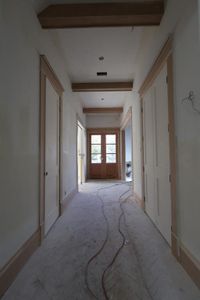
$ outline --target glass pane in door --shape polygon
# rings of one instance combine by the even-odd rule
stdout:
[[[106,137],[106,163],[116,163],[116,134],[107,134]]]
[[[101,150],[101,135],[91,135],[91,163],[93,164],[97,164],[101,163],[101,159],[102,155]]]

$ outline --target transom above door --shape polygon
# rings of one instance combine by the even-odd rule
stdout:
[[[88,129],[88,178],[93,179],[119,179],[119,173],[120,175],[119,168],[120,167],[119,160],[119,129]]]

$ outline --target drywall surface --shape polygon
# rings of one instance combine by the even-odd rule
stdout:
[[[111,127],[112,128],[119,127],[120,125],[120,115],[118,114],[92,114],[86,116],[86,124],[87,128],[107,128]]]
[[[165,14],[159,27],[146,28],[143,35],[142,46],[137,58],[138,64],[136,70],[137,75],[134,82],[135,89],[138,90],[145,78],[168,37],[173,33],[174,93],[175,119],[175,126],[177,145],[177,207],[178,229],[178,234],[180,241],[189,251],[194,257],[200,261],[200,237],[199,233],[200,223],[199,213],[200,209],[200,203],[199,199],[200,189],[199,181],[200,175],[200,115],[192,109],[191,103],[187,102],[182,103],[182,99],[186,97],[192,89],[195,93],[195,106],[200,109],[200,86],[199,82],[200,76],[200,36],[199,34],[200,30],[198,1],[194,0],[189,1],[183,0],[167,0]]]
[[[81,112],[81,107],[78,99],[73,96],[70,87],[70,83],[66,73],[65,63],[62,59],[61,55],[58,50],[53,35],[48,31],[42,30],[36,16],[30,1],[22,0],[17,1],[7,0],[0,1],[0,37],[1,41],[0,54],[1,67],[0,72],[0,157],[1,164],[0,171],[0,188],[1,192],[0,211],[0,269],[9,260],[29,237],[38,229],[39,219],[39,106],[39,70],[40,54],[45,54],[65,89],[63,100],[63,139],[64,167],[63,172],[64,176],[62,197],[70,193],[76,186],[76,114],[78,112],[84,123],[84,117]]]
[[[142,170],[141,149],[141,120],[140,109],[141,109],[139,96],[137,92],[131,92],[127,97],[124,107],[124,111],[122,115],[121,120],[125,120],[124,119],[130,107],[132,108],[132,127],[133,143],[132,147],[133,167],[133,178],[134,192],[140,197],[142,197]]]
[[[176,116],[177,151],[178,175],[178,219],[179,233],[183,244],[200,262],[200,233],[199,235],[200,221],[199,215],[200,209],[200,203],[199,199],[200,191],[200,186],[199,182],[200,178],[200,113],[195,112],[190,102],[188,101],[181,102],[183,98],[187,97],[190,91],[193,91],[195,96],[194,101],[194,105],[200,110],[200,50],[198,20],[198,12],[196,6],[191,4],[184,15],[184,19],[177,28],[174,40],[174,72],[175,94]]]

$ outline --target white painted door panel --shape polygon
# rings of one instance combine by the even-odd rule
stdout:
[[[168,93],[166,80],[167,72],[167,68],[165,65],[153,83],[153,84],[143,98],[144,104],[144,145],[145,189],[145,205],[147,213],[156,225],[169,244],[171,244],[171,204],[170,187],[169,176],[170,172],[169,151],[168,115]]]
[[[144,127],[144,159],[145,181],[145,208],[147,213],[154,222],[155,222],[155,182],[154,159],[154,127],[153,118],[154,120],[153,111],[153,99],[152,90],[149,90],[145,95],[143,98],[144,119],[143,129]]]
[[[158,226],[161,232],[170,245],[171,243],[171,202],[170,187],[169,176],[170,172],[169,149],[169,144],[168,121],[168,93],[166,80],[167,74],[167,68],[165,65],[155,81],[155,136],[156,134],[155,145],[156,164],[155,168],[157,185],[156,192],[157,190],[157,202],[159,206],[157,218],[158,222]]]
[[[46,81],[46,118],[45,141],[45,167],[46,171],[45,182],[45,234],[46,234],[59,216],[59,97],[54,89],[48,79]]]

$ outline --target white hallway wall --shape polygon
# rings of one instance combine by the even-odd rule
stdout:
[[[135,90],[138,90],[165,42],[170,34],[174,33],[173,59],[174,61],[174,86],[175,118],[177,150],[177,206],[178,228],[178,234],[180,241],[190,252],[196,259],[200,261],[200,234],[199,236],[200,220],[199,216],[200,206],[199,196],[200,194],[200,186],[199,182],[200,174],[200,115],[193,111],[192,106],[188,103],[182,104],[182,99],[187,96],[190,90],[194,91],[196,97],[194,101],[200,110],[200,39],[199,41],[200,31],[199,18],[196,0],[189,1],[183,0],[174,1],[168,0],[166,9],[166,13],[159,28],[146,28],[142,42],[143,46],[138,56],[137,76],[135,80]],[[134,138],[133,151],[134,163],[139,164],[134,173],[135,189],[136,193],[141,197],[141,155],[140,148],[141,144],[140,125],[140,105],[137,93],[133,92],[132,97],[128,97],[124,109],[125,113],[131,105],[133,112],[133,134]],[[134,139],[138,139],[137,144]]]
[[[105,128],[112,127],[110,128],[120,127],[120,116],[117,114],[93,114],[89,115],[89,113],[86,117],[86,124],[87,128]]]
[[[32,7],[31,1],[23,0],[14,1],[12,0],[4,0],[0,2],[0,38],[1,42],[0,51],[0,144],[0,188],[1,192],[0,211],[0,270],[29,237],[38,229],[39,215],[39,106],[39,54],[45,54],[52,66],[65,89],[63,100],[64,101],[63,122],[63,135],[64,141],[63,145],[64,173],[63,184],[62,199],[68,195],[76,186],[76,113],[79,113],[80,118],[85,122],[79,101],[72,93],[70,87],[70,82],[66,72],[65,64],[53,38],[51,32],[42,30]]]

